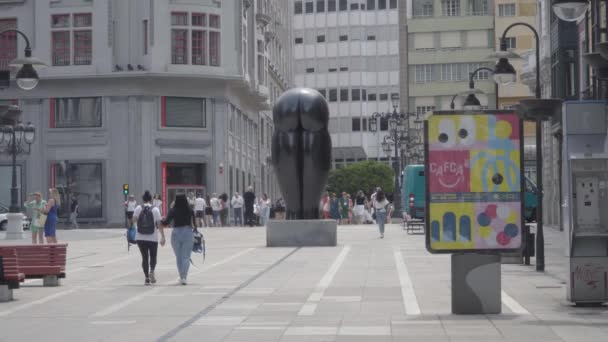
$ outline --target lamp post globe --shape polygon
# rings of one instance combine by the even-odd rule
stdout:
[[[500,58],[498,62],[495,67],[494,72],[493,78],[496,83],[503,85],[507,85],[514,82],[516,78],[516,72],[512,64],[510,64],[507,58]]]
[[[24,90],[29,90],[33,89],[37,86],[39,82],[39,78],[37,73],[32,64],[24,64],[21,68],[17,73],[15,79],[16,77],[16,82],[19,87]]]
[[[564,21],[575,22],[581,20],[584,16],[586,12],[589,7],[589,0],[553,0],[552,7],[553,11],[557,17]]]

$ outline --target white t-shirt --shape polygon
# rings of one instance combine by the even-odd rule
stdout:
[[[204,211],[206,206],[206,202],[204,198],[199,197],[195,199],[194,210],[195,211]]]
[[[221,209],[221,203],[218,198],[215,197],[210,199],[210,204],[212,208],[213,211],[220,211]]]
[[[270,199],[264,200],[265,199],[260,199],[260,209],[263,210],[264,210],[270,207]]]
[[[134,199],[133,201],[127,201],[126,204],[128,213],[129,212],[134,212],[135,208],[136,210],[137,203]]]
[[[386,198],[379,202],[374,198],[373,203],[375,209],[384,209],[389,203],[387,199]]]
[[[153,234],[142,234],[138,232],[136,234],[136,240],[158,242],[158,230],[157,228]],[[145,203],[144,206],[151,207],[154,218],[155,224],[158,226],[161,220],[161,215],[159,209],[155,207],[148,203]],[[138,218],[143,209],[141,205],[138,205],[135,209],[133,216],[134,221],[136,227]]]
[[[240,196],[233,196],[233,197],[231,201],[231,205],[232,203],[233,208],[242,208],[244,203],[244,201],[242,197]]]

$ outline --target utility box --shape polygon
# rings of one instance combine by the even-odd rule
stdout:
[[[608,176],[607,129],[607,103],[603,101],[564,102],[562,114],[564,139],[562,154],[562,172],[563,222],[568,238],[569,272],[567,294],[568,300],[575,303],[602,303],[608,301]]]

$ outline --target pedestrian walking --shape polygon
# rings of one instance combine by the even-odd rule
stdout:
[[[194,220],[195,216],[193,211],[190,207],[187,199],[185,195],[181,194],[176,196],[175,201],[175,205],[169,212],[166,219],[161,222],[166,227],[172,224],[173,228],[171,235],[171,243],[176,259],[177,267],[180,279],[179,282],[183,285],[187,285],[187,280],[191,254],[194,242],[194,237],[193,228],[195,224]]]
[[[286,215],[286,206],[284,201],[283,198],[280,198],[276,201],[275,206],[275,219],[278,220],[284,220]]]
[[[31,234],[32,244],[44,244],[44,222],[40,220],[43,215],[46,220],[46,216],[42,213],[44,208],[46,207],[46,201],[42,199],[42,195],[40,192],[36,192],[28,196],[29,201],[24,204],[25,208],[29,209],[31,212],[30,219],[31,217],[30,230]]]
[[[381,238],[384,238],[385,224],[387,211],[387,207],[389,203],[385,196],[384,192],[380,189],[376,191],[376,194],[373,201],[373,208],[375,209],[376,217],[376,222],[377,222]]]
[[[218,198],[216,193],[213,193],[210,201],[210,205],[212,209],[213,213],[213,225],[217,227],[221,225],[220,217],[221,205],[220,199]]]
[[[56,226],[58,218],[57,213],[58,208],[61,204],[60,195],[57,189],[51,188],[49,191],[49,197],[47,203],[45,207],[41,212],[46,215],[46,219],[44,227],[44,234],[48,244],[52,243],[55,244],[57,243],[56,230]]]
[[[142,257],[142,269],[145,276],[144,286],[156,283],[155,268],[157,264],[158,238],[158,230],[161,235],[160,245],[165,246],[165,237],[163,228],[161,224],[161,217],[160,210],[153,205],[152,196],[149,191],[145,191],[142,197],[143,205],[138,205],[135,209],[133,216],[134,222],[137,222],[136,241]]]
[[[212,227],[213,225],[213,210],[210,203],[211,203],[211,201],[209,196],[208,194],[205,198],[206,204],[207,204],[204,211],[205,211],[205,223],[206,227]]]
[[[326,191],[322,198],[320,203],[321,213],[321,217],[324,219],[329,219],[330,213],[330,206],[329,202],[330,200],[328,191],[327,193]]]
[[[128,200],[124,202],[124,205],[126,214],[127,224],[128,224],[127,228],[131,227],[133,224],[133,215],[134,211],[137,206],[137,203],[134,195],[129,195]]]
[[[335,220],[339,223],[341,218],[340,215],[340,205],[335,192],[333,192],[329,201],[330,212],[329,214],[331,219]]]
[[[222,227],[229,226],[230,226],[229,221],[229,206],[228,195],[225,193],[221,193],[223,194],[219,196],[221,206],[220,213],[221,223]]]
[[[339,200],[340,208],[341,225],[342,224],[349,224],[350,222],[350,206],[351,206],[349,194],[348,196],[346,192],[343,192],[342,195]]]
[[[353,210],[353,214],[356,224],[362,224],[365,222],[366,216],[366,202],[367,200],[363,191],[359,190],[357,193],[355,200],[354,208]]]
[[[196,197],[195,200],[194,209],[196,220],[196,227],[203,227],[205,222],[205,211],[207,204],[201,193],[199,192]]]
[[[162,218],[163,212],[163,207],[162,209],[163,202],[160,195],[159,194],[155,194],[153,198],[152,204],[153,206],[154,207],[158,209],[161,216]]]
[[[195,196],[193,192],[189,192],[187,197],[188,203],[191,209],[194,210],[195,200]]]
[[[79,205],[78,201],[76,197],[74,197],[70,206],[70,229],[74,227],[76,228],[74,229],[79,229],[77,219],[79,211]]]
[[[234,223],[235,226],[242,226],[243,224],[242,209],[244,204],[244,200],[242,196],[237,192],[239,191],[235,192],[231,200],[231,204],[233,209]]]
[[[248,226],[253,227],[254,223],[254,209],[255,199],[256,197],[253,191],[253,187],[249,186],[243,197],[244,198],[245,216],[245,225],[250,225]]]
[[[271,202],[267,194],[263,193],[262,197],[259,202],[260,211],[261,225],[264,226],[266,225],[269,219]]]

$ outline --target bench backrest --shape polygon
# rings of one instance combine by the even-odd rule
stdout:
[[[24,245],[14,246],[18,257],[20,266],[58,266],[65,267],[66,263],[67,248],[67,244],[51,244],[47,245]]]
[[[13,248],[2,248],[0,251],[0,281],[5,280],[13,281],[19,278],[19,267],[16,250]]]

